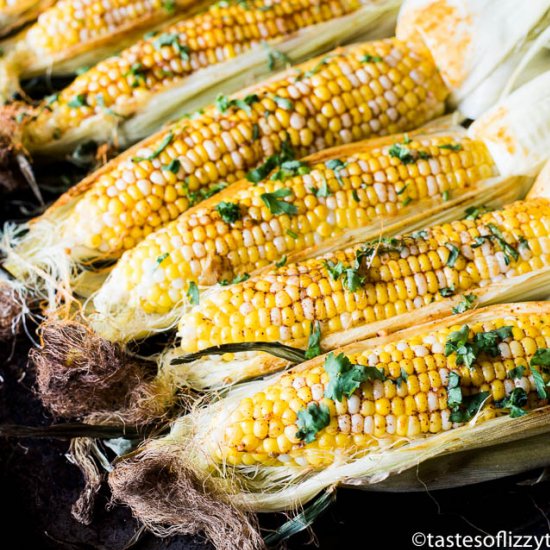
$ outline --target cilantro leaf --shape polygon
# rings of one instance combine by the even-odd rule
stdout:
[[[484,214],[490,211],[486,206],[483,205],[479,206],[471,206],[465,209],[465,215],[464,220],[475,220]]]
[[[224,222],[231,224],[241,219],[242,216],[239,205],[235,203],[223,201],[216,206],[216,210]]]
[[[463,295],[463,298],[456,306],[452,308],[452,314],[458,314],[463,313],[468,310],[472,308],[473,305],[477,298],[474,294],[469,294],[467,295]]]
[[[442,297],[449,297],[454,296],[456,291],[454,285],[453,285],[439,289],[439,292]]]
[[[282,200],[285,197],[292,195],[292,191],[287,188],[281,188],[271,193],[264,193],[259,196],[272,214],[277,215],[282,214],[295,215],[298,211],[297,207],[293,204]]]
[[[282,267],[286,264],[287,260],[287,255],[283,255],[280,259],[280,260],[275,262],[275,266],[278,268]]]
[[[505,408],[510,410],[510,417],[515,418],[523,416],[528,413],[523,408],[527,403],[527,394],[524,389],[520,387],[516,387],[511,393],[511,394],[502,400],[495,403],[495,406],[499,408]]]
[[[72,99],[67,103],[68,107],[73,108],[78,108],[87,106],[87,95],[85,94],[78,94]]]
[[[181,167],[181,162],[177,159],[173,159],[168,165],[164,165],[162,166],[162,170],[168,171],[174,173],[172,174],[177,174],[179,171]]]
[[[463,148],[461,144],[444,144],[442,145],[438,145],[438,148],[444,150],[461,151]]]
[[[280,169],[272,175],[270,179],[274,181],[283,181],[291,177],[308,174],[311,170],[307,163],[297,160],[291,160],[280,163]]]
[[[350,397],[356,389],[364,382],[368,380],[385,380],[384,373],[375,367],[370,367],[352,364],[348,357],[342,353],[337,356],[331,352],[325,360],[324,367],[329,376],[329,382],[325,391],[325,397],[341,402],[344,396]]]
[[[311,330],[308,341],[308,346],[305,353],[305,359],[311,359],[323,353],[320,346],[321,336],[321,327],[319,321],[311,322]]]
[[[450,416],[450,420],[453,422],[462,423],[467,422],[473,418],[479,411],[484,403],[490,396],[490,392],[481,392],[479,393],[463,397],[462,400],[461,406],[453,411]]]
[[[476,357],[472,345],[468,343],[469,335],[469,326],[465,324],[462,328],[449,334],[446,341],[444,350],[445,356],[449,356],[453,353],[457,354],[456,364],[464,364],[468,367],[471,367]]]
[[[447,249],[449,249],[450,253],[446,265],[452,268],[453,267],[455,266],[456,262],[460,255],[460,250],[454,244],[450,243],[446,243],[445,245]]]
[[[173,132],[169,132],[163,139],[155,151],[150,155],[146,157],[133,157],[131,161],[135,163],[145,161],[150,161],[155,159],[160,156],[160,155],[168,146],[172,141],[174,137]]]
[[[396,384],[398,388],[402,388],[401,387],[402,384],[407,382],[409,376],[408,374],[403,367],[401,367],[400,372],[400,376],[396,378]]]
[[[224,113],[231,108],[235,108],[240,109],[244,111],[248,114],[252,113],[251,112],[251,105],[260,101],[258,95],[254,94],[248,95],[243,99],[229,99],[226,95],[220,94],[216,99],[216,105],[218,109],[221,113]]]
[[[156,265],[157,267],[159,266],[169,257],[169,253],[167,252],[157,257],[156,261]]]
[[[520,366],[514,368],[509,371],[508,370],[507,377],[510,379],[518,379],[522,378],[524,374],[526,369],[524,366],[520,365]]]
[[[376,56],[368,54],[365,54],[364,56],[360,58],[360,61],[364,63],[375,63],[382,62],[383,58],[380,56]]]
[[[530,366],[541,366],[545,371],[545,368],[550,367],[550,348],[540,348],[536,350],[536,351],[530,361]]]
[[[542,399],[546,399],[547,397],[546,384],[540,371],[535,367],[531,365],[531,374],[532,374],[538,396]]]
[[[188,290],[186,294],[190,304],[193,305],[199,305],[199,291],[198,287],[196,283],[192,281],[189,284]]]
[[[324,404],[310,403],[306,408],[298,411],[297,416],[297,425],[299,429],[296,433],[296,437],[306,443],[310,443],[314,441],[317,433],[330,424],[330,409]]]

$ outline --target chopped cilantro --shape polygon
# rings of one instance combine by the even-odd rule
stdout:
[[[177,174],[179,171],[181,167],[181,162],[177,159],[173,159],[168,165],[164,165],[162,166],[162,170],[168,171],[174,173],[172,174]]]
[[[507,376],[510,379],[518,379],[522,378],[524,374],[526,369],[524,366],[520,365],[508,371]]]
[[[532,366],[539,366],[546,370],[550,365],[550,348],[538,348],[531,359],[530,364]]]
[[[396,378],[396,384],[398,388],[402,388],[401,387],[402,384],[407,382],[409,376],[407,372],[405,371],[403,367],[401,367],[400,372],[400,376]]]
[[[375,63],[382,62],[384,59],[380,56],[375,56],[368,54],[367,54],[360,58],[360,62],[367,63]]]
[[[67,105],[71,108],[78,108],[87,106],[87,95],[85,94],[78,94],[78,95],[68,102]]]
[[[287,260],[287,256],[285,255],[283,255],[279,261],[275,262],[275,266],[278,268],[282,267],[286,264]]]
[[[320,346],[321,336],[321,327],[319,321],[311,322],[311,331],[308,340],[308,345],[305,354],[306,359],[311,359],[317,356],[323,354]]]
[[[404,164],[410,164],[415,163],[419,159],[428,159],[432,157],[428,152],[411,149],[405,145],[411,141],[405,136],[404,144],[394,143],[388,150],[389,155],[393,158],[397,158]]]
[[[469,326],[465,325],[460,329],[450,334],[447,338],[445,346],[445,355],[448,356],[456,352],[456,364],[459,365],[463,364],[470,368],[481,353],[485,353],[490,356],[495,357],[499,355],[499,351],[498,344],[508,338],[512,336],[512,327],[506,326],[491,331],[475,333],[473,339],[469,339]]]
[[[174,136],[172,132],[169,132],[163,139],[155,151],[150,155],[146,157],[133,157],[131,162],[135,162],[149,161],[153,160],[160,156],[160,155],[172,141]]]
[[[442,288],[438,291],[442,297],[450,297],[455,295],[456,291],[454,285],[450,285],[452,286]]]
[[[260,101],[259,97],[255,94],[248,95],[243,99],[230,99],[226,96],[221,94],[216,97],[216,106],[218,110],[222,113],[224,113],[231,108],[237,108],[243,110],[248,114],[252,113],[251,112],[251,105],[252,105]]]
[[[297,425],[299,429],[296,433],[296,437],[306,443],[310,443],[314,441],[317,433],[330,424],[330,409],[324,404],[310,403],[306,408],[298,411],[297,416]]]
[[[482,205],[480,206],[471,206],[465,209],[465,218],[463,219],[470,220],[475,220],[485,213],[486,213],[490,211],[486,206]]]
[[[322,179],[321,184],[319,188],[311,188],[311,190],[316,197],[318,197],[325,198],[330,195],[330,190],[328,186],[328,183],[325,177],[322,177]]]
[[[464,397],[462,397],[462,404],[452,412],[449,419],[453,422],[462,423],[467,422],[473,418],[477,414],[484,403],[490,396],[490,392],[482,392]]]
[[[156,262],[156,266],[160,266],[169,256],[169,253],[167,252],[157,257]]]
[[[456,306],[452,308],[452,314],[460,314],[472,308],[473,305],[477,298],[476,296],[472,294],[463,295],[462,299]]]
[[[289,160],[281,163],[279,169],[272,175],[270,179],[276,181],[283,181],[291,177],[308,174],[311,170],[308,164],[305,162],[297,160]]]
[[[271,72],[279,68],[283,68],[289,66],[291,62],[290,58],[286,54],[275,49],[271,48],[265,44],[268,49],[268,68]]]
[[[383,372],[375,367],[369,367],[361,365],[352,364],[348,357],[342,353],[337,356],[331,352],[326,358],[324,364],[324,368],[329,376],[329,382],[325,391],[325,397],[341,402],[344,396],[350,397],[359,386],[364,382],[368,380],[385,380],[385,376]]]
[[[291,110],[293,109],[293,105],[292,101],[286,98],[283,98],[279,96],[274,96],[273,98],[276,104],[280,107],[285,110]]]
[[[178,34],[174,33],[162,33],[154,42],[154,47],[158,50],[164,47],[173,46],[183,61],[188,61],[190,57],[190,51],[189,47],[185,45],[180,43]]]
[[[287,188],[281,188],[271,193],[264,193],[259,196],[272,214],[277,215],[282,214],[295,215],[298,211],[297,207],[293,204],[282,200],[284,198],[292,195],[292,191]]]
[[[241,213],[239,205],[237,203],[222,201],[216,206],[216,210],[224,222],[231,224],[241,219]]]
[[[444,144],[442,145],[438,145],[438,148],[444,150],[461,151],[463,148],[461,144]]]
[[[495,406],[499,408],[504,408],[510,410],[510,417],[515,418],[523,416],[527,413],[523,407],[527,404],[527,394],[524,389],[520,387],[516,387],[511,393],[510,395],[500,401],[495,402]]]
[[[282,143],[282,147],[280,152],[268,157],[264,163],[256,168],[248,172],[246,176],[247,180],[255,184],[259,183],[269,175],[269,173],[286,162],[295,160],[295,155],[291,147],[287,141]]]
[[[296,239],[298,238],[298,234],[290,229],[287,229],[286,232],[287,235],[294,239]]]
[[[449,249],[450,253],[446,265],[452,268],[453,267],[455,266],[456,262],[459,257],[460,253],[459,249],[454,244],[450,243],[446,243],[445,246]]]
[[[199,305],[199,291],[198,287],[196,283],[192,281],[189,285],[187,293],[187,298],[189,299],[189,303],[192,305]]]

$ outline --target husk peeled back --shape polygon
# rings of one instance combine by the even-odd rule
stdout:
[[[533,76],[550,68],[550,58],[545,50],[549,38],[550,0],[534,0],[521,5],[515,0],[405,0],[398,21],[396,35],[400,39],[416,41],[427,46],[441,72],[442,77],[452,92],[451,103],[469,118],[475,119],[493,105],[500,97],[503,89],[511,91]]]
[[[402,0],[363,0],[363,6],[351,14],[305,28],[289,36],[268,41],[261,47],[256,47],[230,60],[200,70],[159,93],[142,96],[135,112],[131,117],[121,120],[106,113],[88,119],[77,128],[70,129],[59,140],[34,143],[30,141],[25,145],[33,155],[48,156],[61,156],[75,149],[78,144],[93,139],[100,142],[112,140],[115,135],[119,147],[126,147],[139,141],[156,132],[169,120],[175,120],[213,102],[219,94],[230,95],[270,76],[274,72],[269,69],[268,56],[274,51],[284,54],[292,64],[297,64],[344,44],[387,37],[393,34],[397,12]]]
[[[257,467],[234,467],[216,462],[210,453],[215,449],[226,423],[243,398],[251,396],[277,381],[276,375],[265,379],[237,386],[228,392],[224,398],[181,418],[173,424],[170,434],[163,438],[150,440],[139,450],[117,464],[110,476],[110,483],[118,500],[130,505],[135,515],[150,528],[157,529],[162,522],[161,532],[177,532],[182,518],[186,517],[192,504],[188,499],[180,509],[182,514],[172,522],[162,515],[166,499],[164,485],[154,483],[156,473],[169,465],[172,485],[176,487],[192,481],[198,488],[205,479],[215,498],[228,498],[237,509],[258,512],[293,512],[305,505],[326,489],[343,485],[376,490],[376,484],[389,481],[392,476],[415,468],[431,459],[431,466],[457,452],[487,449],[495,456],[497,446],[525,440],[534,442],[536,436],[550,433],[550,406],[543,406],[518,419],[505,415],[483,420],[483,409],[468,424],[437,434],[411,439],[404,438],[393,443],[381,444],[381,449],[362,455],[344,457],[340,454],[333,464],[321,470],[285,466]],[[496,305],[414,327],[390,336],[365,341],[343,348],[339,352],[356,353],[421,334],[425,334],[453,324],[471,324],[495,318],[513,318],[518,315],[550,313],[550,302]],[[540,457],[540,445],[532,459],[525,464],[547,464],[548,460]],[[296,367],[297,372],[322,362],[325,358],[319,357]],[[521,470],[521,466],[509,464],[514,472]],[[141,480],[148,480],[147,485],[141,485]],[[193,474],[190,478],[187,474],[190,468]],[[523,453],[530,455],[528,446]],[[484,466],[478,460],[478,469]]]

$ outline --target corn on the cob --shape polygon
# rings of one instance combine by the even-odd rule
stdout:
[[[149,441],[138,454],[119,463],[109,478],[115,496],[131,506],[135,514],[149,526],[162,523],[174,530],[185,523],[188,507],[196,512],[193,502],[205,482],[213,497],[250,511],[289,511],[307,502],[324,489],[339,484],[368,485],[442,454],[518,439],[548,429],[548,390],[550,354],[550,303],[529,303],[498,306],[416,327],[389,337],[362,342],[295,367],[292,371],[235,388],[226,397],[177,421],[167,437]],[[160,477],[154,473],[169,471],[168,479]],[[177,488],[166,497],[166,486]],[[169,505],[169,500],[178,502],[178,508]]]
[[[428,53],[418,55],[398,40],[389,39],[348,47],[320,60],[314,60],[288,72],[281,77],[257,86],[246,96],[233,100],[224,98],[195,118],[183,120],[128,151],[90,176],[62,197],[45,214],[22,229],[29,231],[14,250],[8,241],[5,250],[8,259],[5,265],[15,276],[32,278],[33,266],[56,273],[70,285],[75,264],[82,260],[115,259],[156,229],[175,219],[195,202],[212,193],[220,181],[232,183],[260,165],[264,172],[275,163],[300,157],[323,148],[375,135],[386,134],[415,127],[441,113],[446,92]]]
[[[343,233],[377,225],[377,220],[403,217],[427,203],[442,203],[453,195],[460,196],[476,187],[479,182],[498,174],[484,143],[466,138],[459,132],[454,135],[417,136],[413,139],[397,136],[382,142],[349,147],[349,153],[339,149],[322,153],[319,160],[298,163],[285,178],[278,172],[255,186],[249,184],[231,188],[194,209],[164,229],[156,232],[123,256],[95,298],[96,312],[105,318],[109,327],[119,327],[123,341],[134,335],[131,329],[142,326],[144,315],[161,316],[174,311],[177,305],[185,302],[191,285],[209,286],[222,281],[231,281],[275,262],[285,255],[306,249]],[[269,293],[272,286],[260,276],[262,284]],[[400,159],[399,154],[408,154],[411,161]],[[232,329],[240,333],[242,327],[233,324]]]
[[[145,29],[152,28],[173,17],[177,11],[185,9],[197,9],[206,2],[193,3],[189,0],[176,0],[168,2],[164,0],[94,0],[86,3],[73,0],[59,0],[56,4],[40,14],[36,23],[12,38],[3,42],[2,47],[5,53],[0,64],[0,72],[2,79],[0,86],[0,100],[4,102],[10,99],[19,89],[19,79],[45,74],[70,74],[84,65],[94,63],[130,43]]]
[[[0,36],[3,36],[13,31],[13,30],[34,19],[43,11],[54,4],[55,0],[0,0]]]
[[[158,130],[166,120],[188,111],[189,102],[200,94],[203,104],[215,99],[221,88],[211,86],[212,80],[224,82],[222,86],[224,93],[234,92],[245,81],[249,84],[266,73],[333,47],[335,41],[350,41],[362,34],[371,34],[377,18],[384,16],[390,20],[399,3],[395,0],[376,2],[369,0],[336,0],[325,4],[318,0],[300,0],[296,2],[281,0],[268,4],[261,0],[245,3],[215,4],[205,13],[168,25],[113,57],[88,70],[60,93],[44,100],[37,108],[30,111],[20,130],[20,140],[24,148],[33,155],[62,155],[73,150],[77,144],[92,139],[96,142],[115,139],[118,146],[137,141]],[[252,58],[260,58],[262,68],[253,63]],[[228,81],[233,72],[239,72],[239,78]],[[349,28],[352,23],[355,31],[350,35]],[[322,40],[314,38],[316,34],[322,34]],[[140,123],[151,118],[151,123]]]

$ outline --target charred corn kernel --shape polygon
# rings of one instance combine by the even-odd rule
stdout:
[[[430,198],[441,200],[445,189],[464,190],[496,172],[485,145],[464,137],[456,137],[463,148],[476,150],[480,163],[471,170],[472,178],[456,188],[451,176],[443,187],[423,188],[419,178],[387,183],[386,170],[397,166],[402,162],[392,154],[391,146],[365,146],[364,151],[338,160],[343,165],[312,162],[307,174],[293,176],[282,182],[267,179],[255,186],[250,185],[198,207],[161,231],[152,235],[123,256],[100,295],[107,304],[109,293],[123,293],[131,306],[162,314],[169,309],[148,300],[144,289],[154,287],[176,303],[184,299],[187,285],[175,290],[167,271],[173,264],[172,253],[181,249],[184,260],[178,262],[179,278],[208,286],[223,279],[230,281],[236,276],[264,267],[273,261],[266,253],[267,243],[274,243],[279,257],[359,227],[381,215],[393,217],[409,204]],[[212,342],[221,336],[220,327],[231,325],[238,328],[237,338],[242,340],[246,333],[241,327],[249,328],[253,340],[258,338],[259,332],[277,324],[283,330],[274,333],[277,340],[288,332],[295,338],[304,338],[303,320],[322,319],[336,331],[350,327],[354,322],[351,316],[364,299],[351,296],[328,276],[325,269],[303,270],[310,277],[306,280],[292,267],[281,267],[282,282],[288,278],[294,283],[278,289],[278,274],[269,275],[254,285],[231,287],[207,302],[209,309],[199,308],[190,322],[186,319],[181,328],[191,327],[189,341],[201,345],[207,342],[197,341],[193,327],[218,315],[217,328],[201,330]],[[449,150],[438,147],[449,142],[449,137],[420,137],[408,144],[412,151],[429,150],[433,156],[430,165],[433,173],[441,173],[440,158],[450,155]],[[391,285],[381,281],[368,288],[365,297],[370,306],[387,304]],[[229,199],[237,208],[238,218],[227,220],[219,215],[218,204]],[[259,312],[256,326],[243,320],[255,311],[254,301],[270,309],[266,316]],[[204,251],[208,246],[214,251],[217,239],[223,239],[231,252],[222,258],[215,252],[208,254]],[[415,279],[410,284],[414,296],[427,293],[423,280]],[[321,214],[304,223],[312,211],[307,202],[324,207]],[[374,192],[370,200],[367,192],[358,203],[353,195],[357,187]],[[396,311],[389,306],[366,315],[383,316]],[[281,212],[265,201],[266,196],[272,196]],[[411,254],[406,261],[416,270],[415,256]],[[167,256],[160,266],[155,262],[160,253]],[[296,236],[289,241],[282,239],[290,230]],[[126,269],[134,275],[132,279],[123,276]],[[282,198],[276,200],[277,193],[283,193]],[[406,193],[411,201],[403,202]],[[338,223],[339,216],[346,222]],[[193,242],[189,247],[182,243]]]
[[[287,36],[303,28],[351,13],[361,6],[360,0],[335,0],[327,4],[327,9],[319,9],[318,3],[307,0],[292,1],[277,0],[266,11],[264,0],[253,0],[246,3],[216,4],[204,13],[167,26],[150,37],[140,41],[120,53],[103,61],[80,76],[53,99],[43,104],[38,116],[25,127],[24,141],[31,151],[54,138],[59,138],[72,128],[97,115],[130,117],[142,107],[149,97],[173,86],[198,70],[227,61],[252,48],[261,47],[262,42]],[[292,118],[284,111],[277,111],[277,117],[285,116],[284,126],[301,126],[301,115],[295,113]],[[220,160],[221,156],[215,141],[207,141],[210,158]],[[231,152],[237,147],[235,141],[227,134],[221,137]],[[217,179],[218,167],[212,164],[212,179]],[[73,105],[76,97],[85,97],[82,105]]]
[[[213,184],[222,181],[230,183],[242,178],[272,155],[290,148],[297,159],[321,149],[376,135],[393,133],[415,127],[441,113],[447,92],[432,61],[394,38],[358,45],[335,51],[321,62],[312,60],[280,78],[257,86],[246,99],[229,106],[213,106],[190,120],[181,120],[136,147],[88,179],[89,188],[82,195],[68,219],[63,237],[73,247],[91,248],[100,234],[101,243],[90,252],[102,257],[118,257],[124,250],[124,240],[137,226],[145,236],[157,228],[159,219],[169,221],[203,198]],[[380,70],[387,70],[390,64],[406,78],[409,73],[414,73],[415,92],[425,98],[420,106],[386,122],[384,112],[365,108],[375,100],[369,84],[380,75],[372,76],[369,66],[364,60],[366,55],[381,57]],[[343,95],[345,86],[351,86],[354,93],[349,95],[352,105],[333,117],[342,118],[349,126],[347,131],[334,133],[322,127],[322,103],[312,100],[314,88],[330,81]],[[273,244],[277,250],[291,249],[314,243],[300,236],[302,228],[294,217],[282,216],[274,220],[270,217],[265,221],[277,229],[277,221],[284,230]],[[309,126],[306,133],[292,134],[287,126],[274,131],[269,122],[279,110],[307,117]],[[109,211],[108,204],[125,191],[131,198],[130,188],[137,186],[144,198],[128,210],[124,225],[119,217]],[[164,186],[174,186],[178,199],[168,206],[164,200],[165,188],[151,179],[152,173],[174,171],[176,178],[174,185],[167,181]],[[182,249],[184,256],[194,253],[203,258],[204,248],[200,242],[192,247]],[[246,239],[254,240],[265,230],[261,227],[247,232]],[[150,193],[160,199],[160,203],[149,205]],[[334,188],[338,181],[333,173],[329,185]],[[229,245],[231,236],[225,235],[224,239]],[[207,167],[215,164],[215,173]],[[108,229],[113,234],[106,237]]]
[[[550,202],[541,198],[517,202],[474,219],[455,221],[371,245],[363,245],[285,266],[232,286],[223,293],[213,289],[201,304],[182,316],[179,333],[183,350],[192,352],[203,346],[208,347],[228,342],[222,338],[222,328],[228,324],[240,327],[245,324],[248,299],[243,300],[240,312],[230,306],[231,297],[253,290],[251,298],[264,292],[258,284],[260,279],[267,289],[275,287],[288,295],[300,292],[300,298],[289,307],[300,306],[307,324],[302,338],[277,339],[284,343],[300,347],[305,347],[313,322],[320,321],[322,336],[341,330],[388,318],[398,313],[414,311],[433,301],[443,300],[446,292],[462,294],[490,284],[550,265],[550,254],[532,252],[537,248],[530,243],[544,243],[550,236]],[[438,386],[437,376],[429,370],[442,359],[443,348],[435,347],[439,354],[429,357],[427,347],[419,345],[407,352],[414,354],[406,364],[408,394],[413,395]],[[533,334],[527,335],[517,329],[514,335],[515,341],[501,345],[504,358],[530,355],[539,344]],[[326,264],[353,266],[358,254],[366,253],[356,274],[364,280],[351,292],[344,276],[333,281]],[[323,319],[311,304],[309,288],[313,293],[330,282],[330,291],[324,293],[326,301],[333,300],[338,292],[350,300],[338,300],[338,307],[323,310]],[[264,324],[255,327],[253,341],[261,341],[260,337],[271,325],[282,326],[282,320],[276,305],[264,318]],[[452,290],[459,269],[466,270],[474,264],[480,275],[478,282],[470,279],[467,286]],[[476,382],[485,378],[489,383],[495,378],[495,367],[489,363],[466,374]],[[418,254],[426,257],[445,257],[447,264],[438,268],[426,266],[422,269],[417,260]],[[380,308],[373,314],[373,307],[392,296],[396,308],[388,314],[388,309]],[[449,265],[449,245],[454,246],[464,262]],[[539,237],[526,238],[535,219],[540,221]],[[429,272],[437,281],[437,288],[431,289],[424,283]],[[198,330],[208,335],[207,339],[197,340],[193,336]],[[307,277],[308,285],[302,285],[298,277]],[[238,342],[246,341],[241,331],[238,335]],[[402,287],[407,287],[407,293],[401,294]],[[540,261],[540,267],[534,263],[535,258]],[[422,411],[417,402],[415,410]],[[338,325],[333,324],[334,319],[339,321]]]
[[[262,433],[263,437],[250,438],[240,428],[242,420],[237,425],[231,420],[217,432],[222,455],[231,457],[231,464],[250,464],[250,456],[254,457],[255,464],[263,465],[275,457],[275,464],[289,464],[288,455],[295,466],[319,468],[331,464],[336,457],[344,455],[354,456],[380,445],[380,441],[394,443],[403,438],[416,438],[449,430],[469,420],[464,414],[468,398],[484,391],[489,393],[472,414],[480,411],[478,422],[494,417],[497,411],[508,412],[509,406],[501,402],[516,388],[523,388],[528,395],[526,411],[547,402],[537,397],[535,386],[529,382],[530,371],[527,363],[523,377],[505,387],[504,380],[494,380],[496,365],[502,362],[502,357],[482,353],[473,365],[478,375],[469,379],[465,375],[469,368],[465,366],[456,367],[456,363],[447,356],[443,368],[434,361],[428,362],[446,342],[450,334],[462,326],[447,326],[398,340],[397,345],[402,352],[409,351],[416,354],[419,344],[425,351],[421,358],[426,376],[437,385],[429,391],[420,389],[412,396],[406,384],[400,383],[405,392],[405,402],[409,399],[417,403],[415,408],[403,407],[403,399],[387,391],[387,385],[366,380],[347,400],[348,406],[352,399],[354,414],[347,413],[340,404],[324,397],[304,402],[301,411],[305,411],[308,405],[326,405],[331,402],[337,406],[327,407],[330,417],[323,427],[316,429],[313,442],[308,443],[295,436],[299,427],[297,419],[292,427],[277,435]],[[502,307],[499,313],[469,324],[470,335],[489,332],[505,326],[515,328],[505,340],[512,350],[516,331],[529,331],[534,342],[541,341],[543,346],[534,345],[527,356],[527,362],[538,349],[546,349],[546,338],[539,338],[550,321],[550,313],[520,313],[502,317]],[[295,385],[296,380],[300,379],[300,389],[309,388],[312,394],[311,375],[320,380],[325,391],[328,384],[323,359],[280,375],[265,392],[259,392],[260,399],[267,399],[275,387],[283,399],[287,398],[284,388]],[[392,342],[346,355],[352,364],[371,365],[390,373],[391,356],[397,344]],[[461,398],[450,404],[446,400],[451,372],[457,375]],[[251,411],[245,399],[237,408],[242,419]],[[524,354],[509,358],[513,366],[525,365],[526,358]],[[398,362],[402,368],[410,367],[404,358]],[[395,385],[400,384],[395,377],[390,377],[388,381]],[[372,396],[379,392],[383,393],[374,401]],[[546,382],[550,377],[546,372],[543,376]]]

